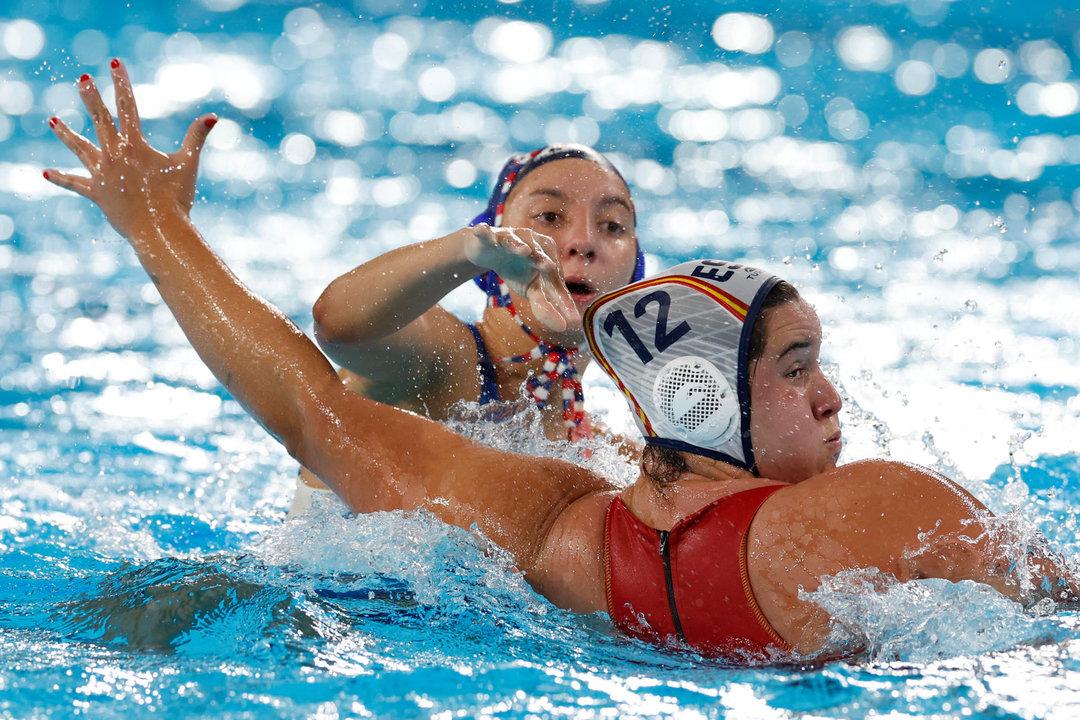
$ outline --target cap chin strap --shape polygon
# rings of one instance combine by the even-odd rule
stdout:
[[[490,276],[485,290],[489,296],[489,306],[506,308],[522,330],[535,344],[529,352],[520,355],[494,358],[498,362],[526,363],[541,358],[546,358],[541,373],[529,378],[526,383],[526,388],[539,409],[545,409],[553,388],[557,385],[562,389],[563,417],[569,439],[573,442],[592,437],[592,431],[585,414],[583,389],[579,373],[573,358],[582,348],[566,348],[545,343],[522,322],[513,303],[505,282],[493,273],[489,273],[497,282],[492,282]]]

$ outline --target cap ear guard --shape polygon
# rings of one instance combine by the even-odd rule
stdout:
[[[660,417],[669,427],[675,438],[696,445],[708,446],[721,444],[733,436],[739,427],[739,403],[731,385],[718,368],[706,359],[694,356],[684,356],[670,361],[658,372],[653,389],[653,404],[659,411]]]

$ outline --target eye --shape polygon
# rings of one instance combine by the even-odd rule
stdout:
[[[554,211],[543,211],[534,215],[534,219],[544,223],[552,224],[557,223],[560,219],[560,214]]]
[[[626,228],[622,223],[615,221],[609,221],[603,224],[603,230],[607,233],[616,235],[620,235],[626,233]]]
[[[789,370],[786,374],[785,372],[785,377],[793,379],[798,379],[802,377],[805,373],[805,369],[801,366],[797,366]]]

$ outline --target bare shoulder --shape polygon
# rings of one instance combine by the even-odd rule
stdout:
[[[747,542],[751,583],[764,613],[780,634],[801,650],[814,649],[827,628],[828,616],[814,604],[800,600],[800,591],[817,589],[822,578],[847,570],[871,567],[899,578],[909,574],[905,558],[922,546],[927,533],[959,531],[983,506],[968,493],[935,472],[914,465],[887,461],[866,461],[845,465],[774,493],[764,502],[751,527]]]
[[[957,509],[969,514],[983,507],[970,494],[943,476],[929,469],[912,464],[885,460],[868,460],[848,464],[813,477],[771,497],[762,510],[784,514],[797,508],[807,512],[836,517],[838,513],[847,521],[873,517],[879,520],[884,516],[908,516],[934,510],[944,511]]]
[[[965,525],[985,511],[985,507],[966,491],[937,473],[915,465],[888,461],[867,461],[845,465],[773,494],[763,505],[752,526],[750,541],[762,554],[776,560],[781,556],[813,558],[812,568],[798,562],[807,578],[833,573],[846,568],[872,566],[887,572],[899,573],[901,558],[921,545],[926,534],[932,532],[946,533],[963,530]]]

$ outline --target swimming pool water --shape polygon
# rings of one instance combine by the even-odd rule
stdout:
[[[199,111],[221,115],[204,156],[196,221],[241,278],[310,329],[310,304],[331,278],[385,249],[452,230],[473,216],[505,155],[550,141],[573,139],[608,150],[633,187],[650,269],[703,254],[761,263],[798,282],[824,318],[832,376],[844,391],[846,458],[887,455],[921,462],[952,475],[1013,523],[1041,530],[1072,560],[1078,556],[1080,389],[1080,134],[1077,130],[1080,16],[1066,4],[869,0],[788,6],[691,2],[667,7],[581,0],[547,3],[362,1],[312,4],[204,0],[177,6],[21,0],[4,6],[0,27],[0,556],[0,716],[435,717],[1073,718],[1080,707],[1080,621],[1072,609],[1022,609],[970,584],[913,583],[870,593],[865,576],[843,577],[817,594],[844,630],[868,640],[868,654],[848,662],[733,668],[625,640],[605,620],[560,612],[534,593],[482,539],[416,514],[345,518],[333,502],[286,521],[296,465],[225,393],[196,358],[128,249],[88,203],[45,184],[39,170],[74,163],[44,123],[52,113],[85,128],[73,81],[87,70],[105,87],[110,56],[128,61],[149,133],[167,147]],[[616,424],[630,425],[610,388],[591,375],[589,402]],[[471,429],[497,444],[518,447],[520,436],[507,427]],[[461,313],[478,313],[479,299],[463,291],[447,301]],[[600,449],[593,460],[627,481],[631,472]]]

